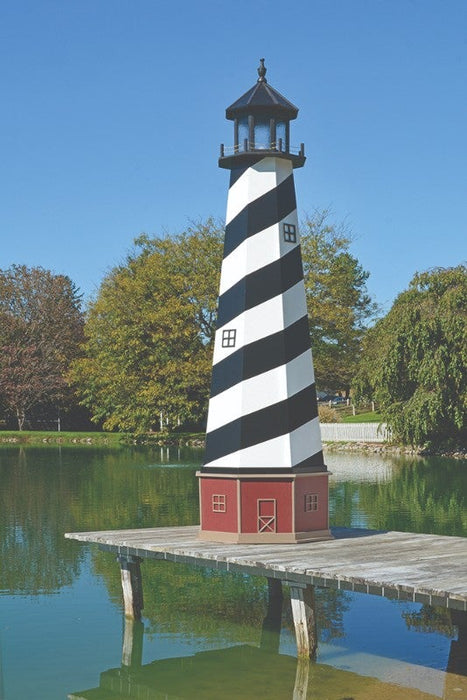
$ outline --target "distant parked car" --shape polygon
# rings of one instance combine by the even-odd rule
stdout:
[[[320,391],[321,392],[317,392],[317,398],[318,402],[325,402],[329,403],[329,402],[333,397],[333,395],[328,394],[324,392]]]
[[[344,397],[338,396],[336,396],[331,399],[331,404],[332,406],[336,406],[341,404],[345,404],[346,403],[346,399]]]

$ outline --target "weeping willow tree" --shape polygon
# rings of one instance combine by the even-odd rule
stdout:
[[[467,394],[467,269],[463,264],[453,268],[439,268],[415,275],[408,289],[398,296],[388,314],[370,329],[364,341],[362,358],[354,386],[357,397],[376,399],[396,438],[407,444],[426,444],[439,445],[446,442],[465,443],[466,434]]]

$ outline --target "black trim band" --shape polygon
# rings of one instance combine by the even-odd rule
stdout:
[[[245,276],[220,296],[218,304],[218,314],[217,327],[220,328],[243,312],[269,300],[283,293],[303,279],[303,271],[300,247],[297,245],[289,252],[277,260]]]
[[[211,385],[211,397],[215,396],[244,380],[248,379],[285,364],[294,359],[310,348],[310,338],[307,315],[303,317],[283,330],[244,346],[213,366]]]
[[[257,474],[260,479],[262,472],[282,478],[287,475],[305,473],[320,473],[327,474],[329,473],[325,464],[324,464],[322,451],[320,451],[295,467],[268,468],[256,468],[210,467],[202,466],[200,470],[202,473],[223,474],[232,474],[240,476],[244,474]],[[305,465],[310,461],[310,466]]]
[[[237,451],[259,444],[288,433],[310,421],[318,415],[315,384],[313,383],[291,397],[272,405],[238,418],[206,434],[206,443],[205,464],[226,456]]]
[[[247,238],[277,223],[290,213],[296,209],[296,202],[293,173],[279,185],[247,205],[226,226],[224,248],[224,258],[234,250]]]

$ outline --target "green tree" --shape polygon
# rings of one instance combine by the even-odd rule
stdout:
[[[14,265],[6,270],[0,270],[0,404],[9,412],[15,414],[20,431],[32,409],[52,404],[60,408],[70,403],[70,392],[65,378],[70,361],[78,355],[83,331],[84,320],[81,308],[81,297],[77,289],[68,277],[55,274],[40,267],[27,268],[23,265]]]
[[[447,439],[458,441],[465,440],[467,400],[467,338],[466,327],[467,305],[467,269],[463,264],[453,268],[439,268],[415,275],[408,289],[398,296],[388,314],[369,331],[365,339],[361,365],[355,380],[357,397],[371,397],[376,399],[396,438],[408,444],[441,443]]]
[[[211,361],[223,235],[223,228],[211,219],[192,226],[178,236],[150,239],[144,234],[135,241],[135,248],[124,264],[112,270],[102,283],[98,296],[89,308],[86,327],[85,356],[73,363],[70,379],[77,385],[83,404],[93,410],[93,420],[103,421],[105,428],[144,432],[158,428],[161,413],[170,428],[178,422],[200,422],[204,419],[209,391]]]
[[[81,395],[82,403],[93,411],[94,420],[103,422],[105,428],[144,432],[158,428],[160,415],[173,427],[178,421],[202,424],[207,410],[224,228],[209,218],[205,223],[197,223],[178,235],[151,239],[144,234],[135,241],[135,249],[123,264],[111,271],[102,283],[98,296],[89,308],[86,326],[85,356],[73,364],[71,377]],[[327,224],[328,212],[318,212],[304,223],[302,239],[303,256],[313,349],[315,354],[319,386],[332,389],[347,388],[358,357],[364,320],[374,312],[374,306],[365,290],[367,275],[349,251],[350,239],[343,229]]]
[[[344,390],[348,392],[359,361],[362,339],[368,320],[376,315],[377,307],[367,292],[366,283],[369,276],[349,250],[352,238],[345,223],[332,224],[329,210],[317,210],[301,224],[301,242],[310,330],[316,379],[319,388],[323,390]]]

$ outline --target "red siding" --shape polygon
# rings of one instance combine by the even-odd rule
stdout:
[[[289,480],[271,481],[251,480],[246,480],[241,483],[241,533],[254,533],[258,532],[258,501],[265,499],[276,499],[276,531],[282,533],[292,532],[292,482]]]
[[[315,530],[323,530],[328,528],[328,475],[324,474],[321,476],[316,476],[297,478],[295,482],[295,532],[303,532]],[[318,510],[306,512],[304,508],[305,500],[305,494],[318,494]]]
[[[201,529],[205,530],[223,532],[238,532],[237,504],[237,483],[235,479],[210,478],[200,478],[201,508]],[[212,508],[212,495],[225,495],[226,508],[225,512],[214,512]]]

